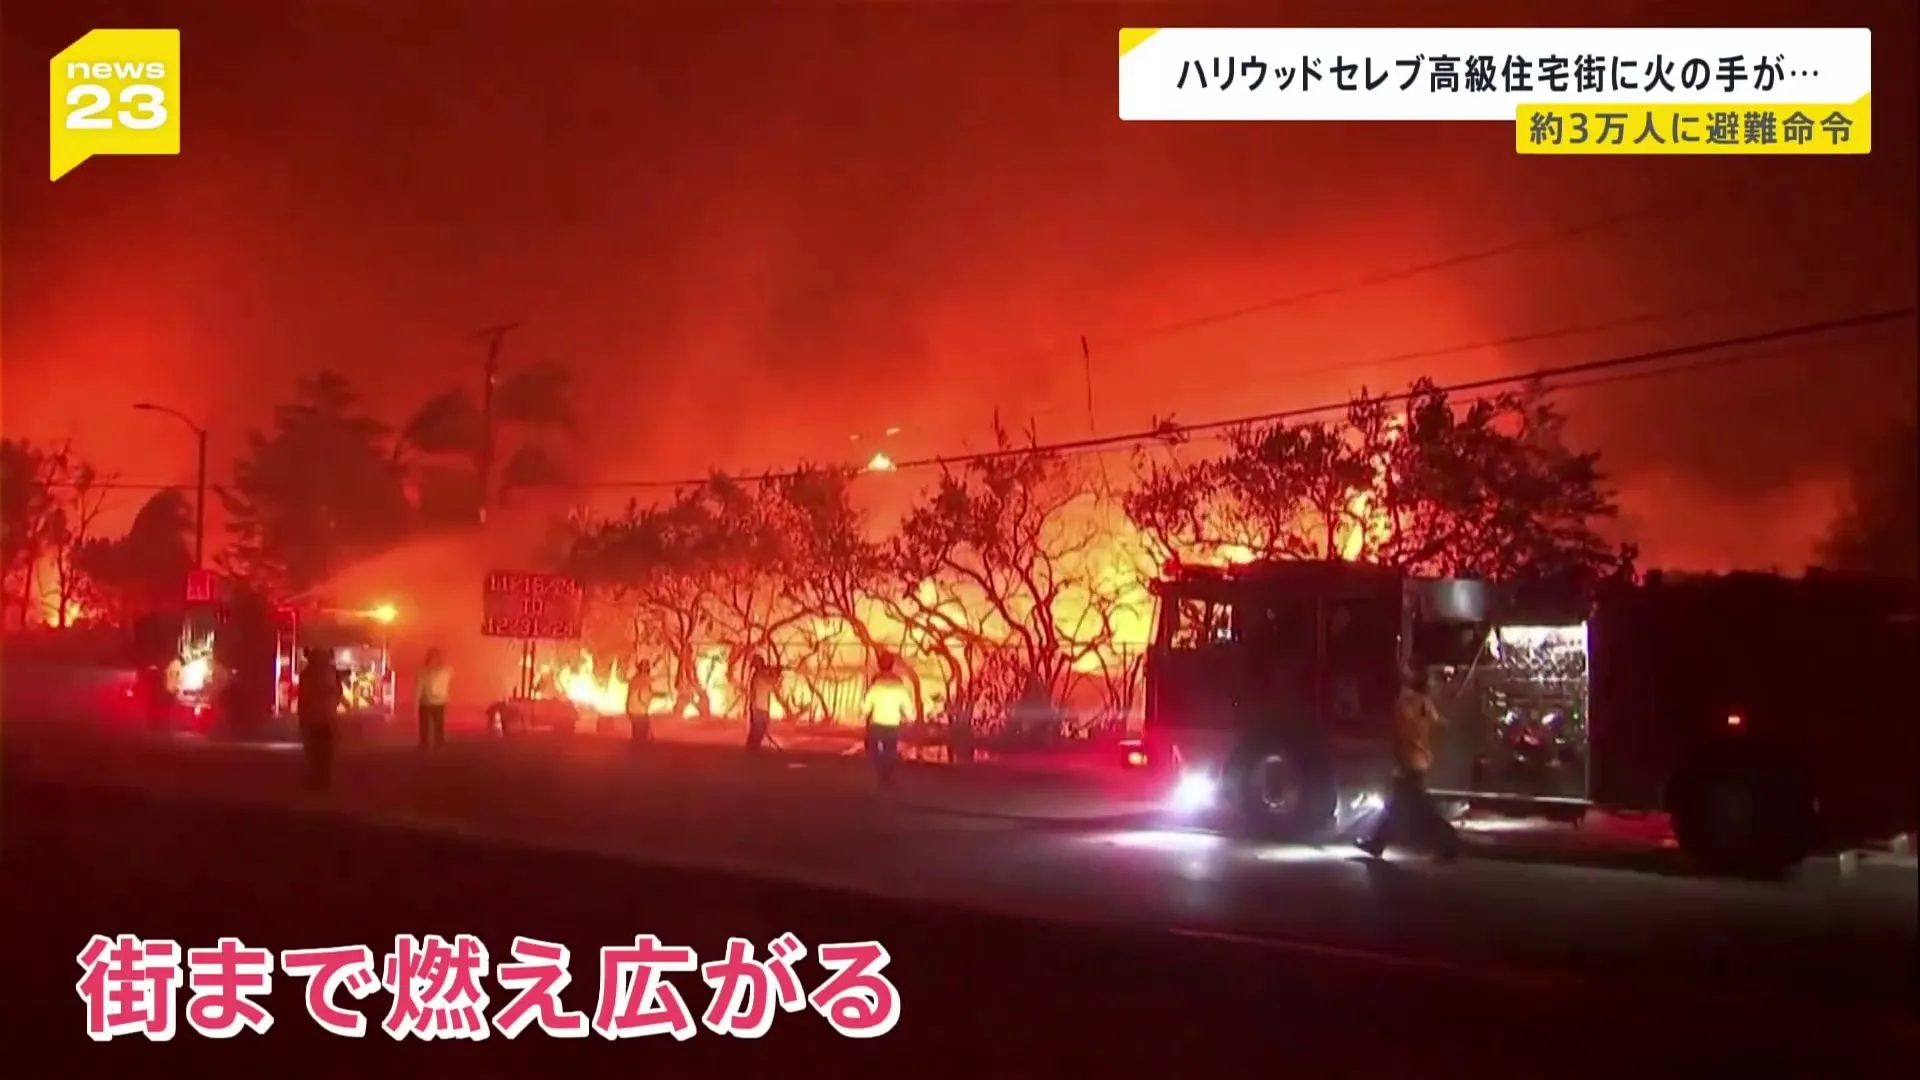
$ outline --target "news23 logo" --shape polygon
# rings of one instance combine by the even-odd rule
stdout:
[[[174,155],[180,153],[180,32],[172,29],[103,29],[90,32],[50,60],[50,180],[56,181],[95,155]]]

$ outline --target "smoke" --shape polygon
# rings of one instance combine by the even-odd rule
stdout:
[[[1804,285],[1802,310],[1828,315],[1914,292],[1912,139],[1887,136],[1867,158],[1519,160],[1499,126],[1121,124],[1113,110],[1113,27],[1150,21],[1152,8],[1114,6],[676,7],[631,28],[561,4],[534,25],[504,10],[330,3],[181,15],[195,49],[193,143],[177,160],[93,162],[56,186],[39,179],[40,116],[9,111],[6,259],[36,269],[6,292],[8,432],[74,435],[110,471],[129,481],[176,482],[190,473],[191,447],[126,422],[121,399],[163,400],[208,421],[220,472],[299,370],[345,370],[394,421],[435,390],[479,382],[475,327],[519,320],[506,363],[553,358],[577,370],[588,429],[575,454],[590,479],[673,476],[849,457],[849,435],[900,425],[898,459],[980,445],[995,409],[1016,426],[1037,417],[1043,438],[1285,408],[1430,374],[1446,382],[1786,322],[1786,307],[1755,299],[1746,312],[1564,342],[1370,367],[1357,361],[1718,298],[1759,298]],[[1911,403],[1912,334],[1858,350],[1858,369],[1788,364],[1587,392],[1569,400],[1579,435],[1602,449],[1653,541],[1698,528],[1683,506],[1668,516],[1653,493],[1738,506],[1837,470],[1854,432]],[[1553,230],[1674,192],[1746,189],[1693,212],[1394,285],[1338,290],[1382,272]],[[1913,130],[1912,4],[1864,2],[1827,10],[1835,22],[1876,27],[1876,119],[1884,133]],[[68,24],[8,18],[7,90],[23,102]],[[1171,8],[1162,23],[1270,21],[1264,7]],[[1336,294],[1163,334],[1155,330],[1318,288]],[[1563,16],[1598,23],[1659,20],[1652,6],[1605,3]],[[1490,3],[1457,11],[1461,24],[1536,22],[1533,8]],[[1791,25],[1788,5],[1758,3],[1725,20]],[[1095,418],[1087,417],[1079,336],[1092,339]],[[1353,13],[1328,3],[1289,16],[1340,24]]]
[[[350,610],[367,610],[391,604],[396,614],[388,632],[401,682],[401,700],[410,700],[411,682],[429,648],[439,648],[454,670],[453,703],[462,706],[482,706],[509,696],[516,686],[520,660],[520,642],[480,637],[477,631],[482,622],[482,589],[487,571],[539,569],[546,566],[552,507],[522,505],[512,512],[493,514],[487,529],[416,541],[350,566],[315,591],[331,605]]]

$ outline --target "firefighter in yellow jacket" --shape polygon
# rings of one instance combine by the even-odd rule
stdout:
[[[879,784],[883,788],[891,787],[894,771],[899,755],[900,728],[915,718],[916,702],[912,686],[898,670],[896,658],[891,653],[882,653],[877,660],[877,671],[864,696],[862,711],[866,724],[866,750],[873,762]]]
[[[1424,675],[1406,668],[1394,708],[1392,739],[1396,766],[1393,787],[1375,830],[1357,845],[1373,858],[1380,858],[1389,846],[1405,844],[1419,848],[1447,861],[1457,858],[1462,846],[1457,832],[1439,811],[1426,787],[1426,777],[1433,764],[1432,729],[1445,721],[1428,692]]]

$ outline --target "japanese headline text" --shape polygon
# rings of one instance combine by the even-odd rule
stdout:
[[[279,977],[298,986],[306,1020],[337,1037],[362,1038],[375,1029],[394,1040],[484,1040],[496,1034],[511,1040],[535,1027],[548,1037],[620,1039],[660,1035],[683,1041],[702,1031],[741,1038],[760,1038],[780,1013],[816,1012],[840,1036],[863,1039],[886,1035],[900,1019],[900,994],[885,972],[892,958],[878,941],[823,943],[811,950],[813,964],[824,972],[809,991],[798,968],[810,951],[793,933],[777,936],[760,956],[748,938],[729,938],[723,955],[702,961],[693,949],[641,933],[625,944],[604,946],[588,963],[598,977],[591,1011],[567,1007],[561,995],[574,980],[573,958],[565,945],[523,936],[512,940],[508,957],[495,965],[485,944],[473,935],[397,935],[383,958],[365,943],[274,951],[225,936],[208,948],[187,948],[172,940],[96,935],[75,958],[83,973],[76,983],[89,1038],[101,1042],[123,1037],[170,1042],[182,1026],[211,1040],[267,1034],[279,1020],[265,1003]],[[706,986],[704,1007],[672,980],[675,975]],[[383,1014],[355,1004],[383,991],[389,998]]]
[[[1120,31],[1119,115],[1122,120],[1386,120],[1513,121],[1526,106],[1697,106],[1741,110],[1756,106],[1852,106],[1871,91],[1871,31],[1861,28],[1321,28],[1287,29],[1163,28]],[[1817,123],[1831,108],[1811,115]]]

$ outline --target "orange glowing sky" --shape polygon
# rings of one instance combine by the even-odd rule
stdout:
[[[1823,22],[1875,28],[1876,150],[1868,159],[1519,159],[1502,125],[1124,125],[1114,118],[1113,30],[1122,25],[1272,23],[1271,5],[664,5],[658,18],[614,18],[605,4],[316,1],[264,4],[70,2],[6,20],[4,430],[37,438],[69,436],[125,481],[186,480],[192,447],[182,432],[124,406],[147,397],[209,419],[220,465],[298,372],[329,364],[350,374],[388,415],[479,369],[473,329],[508,319],[524,323],[507,356],[560,358],[579,370],[591,432],[579,455],[597,480],[849,456],[848,435],[881,436],[900,459],[979,445],[994,409],[1050,439],[1311,404],[1428,373],[1449,382],[1910,302],[1915,292],[1913,11],[1911,0],[1844,0],[1821,7]],[[1580,438],[1602,446],[1650,564],[1755,565],[1802,562],[1830,507],[1840,463],[1877,421],[1914,407],[1915,340],[1912,322],[1795,349],[1737,369],[1616,385],[1568,396]],[[97,160],[49,185],[39,81],[47,58],[90,26],[180,26],[185,33],[186,143],[181,158]],[[1269,301],[1595,220],[1663,198],[1697,199],[1693,208],[1452,270],[1261,309]],[[1381,23],[1538,23],[1540,4],[1371,4]],[[1698,24],[1793,25],[1805,5],[1767,1],[1687,10]],[[1536,344],[1457,351],[1453,347],[1648,313],[1693,312]],[[1553,15],[1566,24],[1645,23],[1651,4],[1566,2]],[[1288,4],[1301,24],[1351,22],[1353,4]],[[1089,417],[1079,336],[1091,339],[1094,394]],[[1382,364],[1378,358],[1437,350],[1447,355]]]

